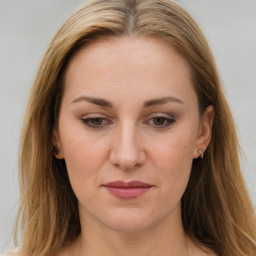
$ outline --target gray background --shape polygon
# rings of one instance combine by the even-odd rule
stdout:
[[[11,246],[12,229],[18,196],[17,157],[19,134],[26,101],[30,86],[40,60],[48,44],[58,28],[69,14],[83,1],[81,0],[0,0],[0,133],[0,216],[0,252]],[[175,0],[181,5],[186,8],[200,25],[206,35],[214,54],[226,92],[227,97],[232,109],[236,122],[241,145],[244,153],[242,159],[243,171],[254,205],[256,205],[256,190],[255,186],[256,172],[256,79],[256,0]]]

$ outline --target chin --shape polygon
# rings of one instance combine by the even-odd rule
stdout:
[[[130,220],[126,220],[128,221],[123,221],[121,222],[115,221],[115,223],[107,223],[107,227],[114,231],[121,233],[137,233],[142,232],[146,230],[150,227],[149,223],[133,222]]]
[[[111,217],[110,215],[108,219],[105,218],[103,221],[104,225],[113,230],[117,232],[130,233],[135,233],[142,232],[148,229],[156,224],[159,220],[153,217],[155,216],[150,216],[144,213],[140,212],[136,210],[127,210],[127,209],[124,211],[119,211],[119,213],[111,213]]]

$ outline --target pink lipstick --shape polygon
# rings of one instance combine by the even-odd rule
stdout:
[[[137,180],[129,182],[117,181],[111,182],[104,185],[102,186],[105,187],[108,191],[109,193],[119,198],[124,199],[133,199],[138,197],[147,192],[153,185],[148,184],[140,181],[135,181]]]

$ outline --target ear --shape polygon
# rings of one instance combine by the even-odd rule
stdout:
[[[53,132],[53,140],[54,152],[55,150],[54,154],[55,158],[60,159],[64,159],[63,151],[60,139],[59,133],[56,127],[55,129],[54,127]]]
[[[212,133],[212,126],[214,118],[214,110],[212,105],[211,105],[207,107],[201,119],[199,128],[198,137],[196,142],[196,146],[194,150],[194,156],[193,154],[194,159],[198,158],[201,154],[199,152],[200,149],[203,152],[205,152],[210,142]]]

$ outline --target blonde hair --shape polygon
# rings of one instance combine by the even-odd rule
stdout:
[[[57,254],[64,245],[75,240],[81,232],[78,211],[78,203],[69,182],[64,160],[54,159],[53,148],[52,130],[58,124],[58,115],[63,89],[63,82],[66,66],[72,56],[83,46],[100,38],[127,35],[139,37],[153,36],[167,41],[187,60],[191,67],[193,83],[198,99],[201,116],[208,105],[213,105],[215,112],[215,117],[212,130],[212,139],[203,159],[194,160],[188,185],[182,200],[182,218],[185,231],[192,238],[199,243],[212,249],[217,255],[226,256],[247,256],[256,252],[256,246],[255,213],[249,197],[240,171],[238,155],[238,142],[231,113],[222,90],[219,78],[211,52],[201,31],[192,18],[179,6],[168,0],[94,0],[86,3],[69,17],[54,37],[42,60],[34,81],[30,94],[26,110],[20,144],[19,166],[20,184],[20,206],[16,224],[15,239],[17,244],[17,233],[20,227],[21,236],[20,249],[20,255],[37,256],[52,256]]]

